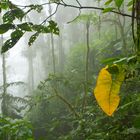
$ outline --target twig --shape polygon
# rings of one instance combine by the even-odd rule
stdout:
[[[79,0],[76,0],[76,2],[80,5],[78,6],[82,7],[81,2],[80,4]]]
[[[55,11],[51,14],[43,21],[42,22],[41,24],[43,24],[50,18],[54,15],[56,14],[57,10],[58,10],[59,4],[57,4]]]
[[[79,8],[79,14],[72,20],[66,23],[68,24],[73,22],[79,18],[81,14],[81,10]]]
[[[57,97],[64,102],[73,113],[76,117],[79,117],[79,115],[75,110],[71,104],[71,103],[68,102],[66,98],[65,98],[59,94],[58,93],[56,89],[54,88],[53,88]]]

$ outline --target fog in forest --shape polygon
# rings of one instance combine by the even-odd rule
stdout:
[[[2,50],[7,50],[0,54],[0,88],[1,94],[0,99],[1,105],[0,136],[0,140],[140,140],[140,113],[139,108],[140,94],[140,64],[139,57],[140,51],[139,47],[140,37],[139,31],[140,27],[140,13],[136,3],[130,0],[114,0],[116,1],[108,0],[51,0],[51,2],[47,0],[11,0],[8,6],[5,4],[7,0],[0,1],[0,42]],[[14,30],[23,34],[13,46],[7,47],[5,42],[11,37]],[[20,34],[13,34],[15,41]],[[6,119],[9,121],[4,125]],[[5,24],[3,29],[2,25]]]

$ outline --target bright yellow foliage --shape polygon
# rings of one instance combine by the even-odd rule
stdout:
[[[118,74],[116,74],[114,79],[112,78],[112,74],[108,72],[107,68],[109,67],[106,67],[102,69],[101,70],[98,77],[96,86],[94,92],[95,97],[99,105],[102,109],[107,115],[112,116],[113,113],[117,108],[119,104],[120,100],[119,94],[120,88],[124,79],[125,73],[124,75],[124,71],[120,70]]]

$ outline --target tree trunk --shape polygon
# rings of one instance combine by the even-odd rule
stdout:
[[[89,18],[86,24],[86,54],[85,69],[85,78],[84,89],[85,91],[83,101],[83,111],[84,111],[86,104],[87,97],[88,91],[88,79],[89,65],[89,56],[90,48],[89,39],[90,35],[89,37],[90,27],[90,20]]]
[[[29,49],[28,47],[28,68],[29,68],[28,72],[29,86],[29,93],[32,93],[34,89],[34,73],[33,60],[33,51],[31,46]]]
[[[53,72],[55,75],[56,71],[55,60],[55,55],[54,44],[54,40],[53,33],[51,33],[50,40],[51,40],[52,54],[53,68]],[[49,13],[51,16],[52,10],[51,5],[49,3]]]

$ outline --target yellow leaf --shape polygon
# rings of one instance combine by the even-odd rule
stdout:
[[[119,104],[120,100],[119,94],[120,88],[124,79],[124,75],[125,75],[123,70],[121,68],[117,74],[115,74],[115,78],[113,78],[114,74],[113,76],[108,70],[107,71],[108,67],[106,67],[102,69],[101,70],[98,77],[96,86],[94,92],[95,97],[99,105],[102,109],[108,116],[112,116],[112,115],[117,108]]]

